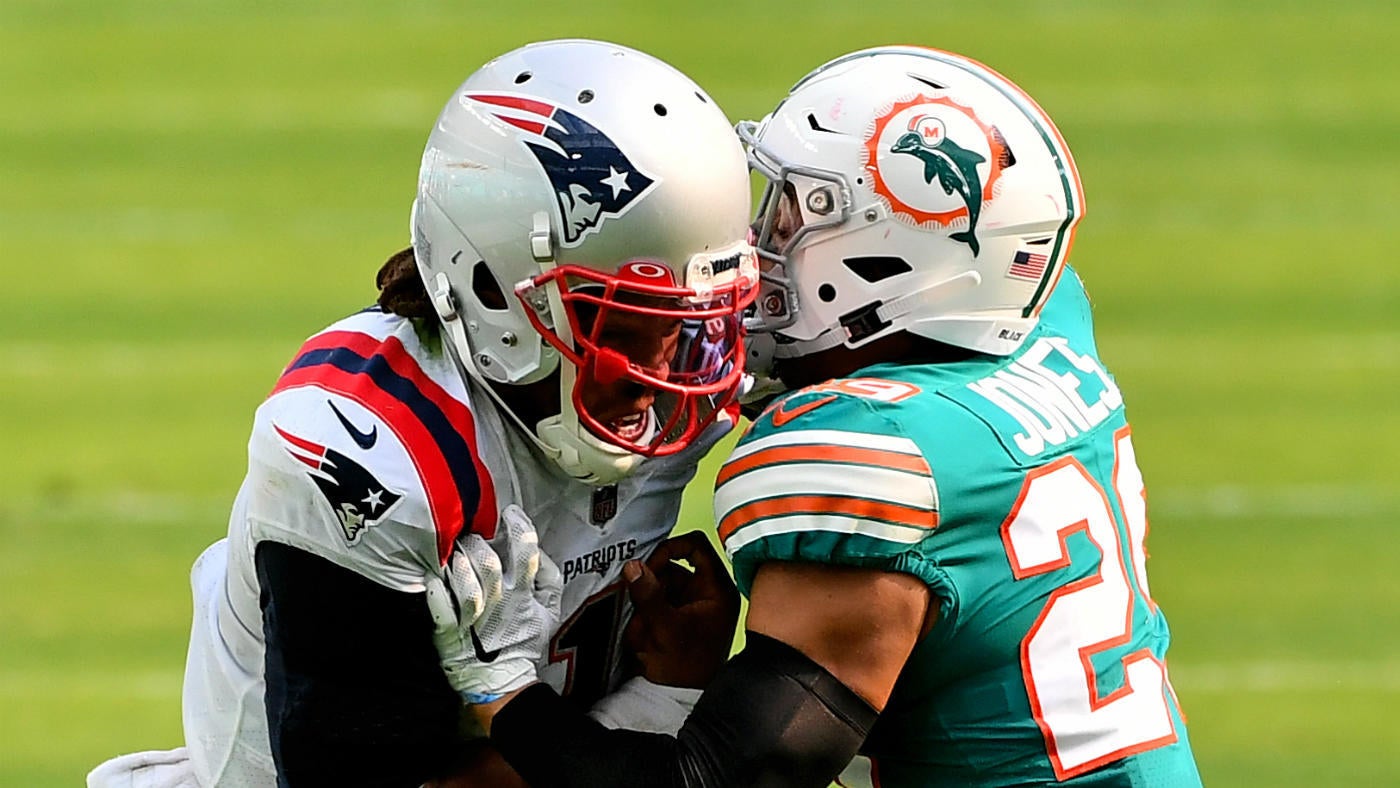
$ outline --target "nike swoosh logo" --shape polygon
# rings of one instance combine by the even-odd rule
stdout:
[[[790,421],[837,399],[837,395],[832,394],[821,398],[808,401],[795,407],[787,408],[786,401],[779,404],[772,414],[771,420],[775,427],[782,427]]]
[[[489,663],[494,662],[501,653],[501,649],[497,649],[493,651],[486,651],[483,646],[475,630],[474,625],[469,625],[469,631],[470,637],[475,654],[478,660],[484,663]]]
[[[370,449],[375,445],[377,438],[377,424],[367,432],[357,429],[337,407],[331,400],[326,401],[342,425],[359,447],[366,450]]]

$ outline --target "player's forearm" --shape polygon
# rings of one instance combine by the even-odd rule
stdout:
[[[491,727],[493,743],[509,763],[535,788],[551,788],[555,786],[612,786],[616,788],[663,788],[688,786],[675,764],[676,739],[665,735],[622,730],[610,730],[569,704],[546,685],[536,684],[521,691],[494,716]]]
[[[271,750],[281,779],[285,785],[419,785],[430,776],[447,771],[458,756],[463,742],[457,736],[458,701],[441,670],[431,638],[432,624],[423,595],[393,591],[325,559],[290,546],[266,542],[257,547],[255,562],[263,597],[266,701]]]
[[[761,785],[776,788],[824,788],[856,753],[877,714],[873,708],[792,647],[753,633],[747,649],[730,662],[706,691],[677,737],[609,729],[575,710],[544,685],[531,686],[503,705],[492,721],[491,738],[503,755],[533,786],[616,786],[620,788],[708,788],[712,786]]]
[[[464,750],[460,764],[454,767],[449,774],[425,783],[426,788],[481,788],[486,785],[495,788],[528,788],[526,782],[504,759],[488,740],[483,739],[470,742]]]

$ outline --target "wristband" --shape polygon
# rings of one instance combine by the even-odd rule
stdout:
[[[589,716],[611,729],[625,728],[639,731],[675,735],[701,696],[704,690],[658,684],[639,676],[631,679],[616,690],[598,701],[589,711]]]

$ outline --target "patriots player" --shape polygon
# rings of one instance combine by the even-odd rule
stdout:
[[[204,552],[194,567],[195,614],[186,671],[183,711],[188,761],[183,774],[154,775],[186,754],[146,754],[94,771],[92,785],[170,784],[415,786],[456,773],[460,784],[501,784],[512,775],[466,777],[481,749],[458,731],[463,700],[488,676],[510,688],[535,675],[608,723],[674,730],[699,692],[629,677],[622,640],[630,609],[619,574],[627,560],[645,557],[667,538],[698,460],[732,425],[743,371],[742,314],[759,289],[758,259],[747,239],[750,192],[744,152],[724,114],[700,87],[669,65],[633,49],[597,41],[563,40],[529,45],[488,62],[453,93],[425,145],[411,225],[413,245],[380,269],[378,303],[313,335],[293,357],[254,418],[248,471],[231,513],[228,536]],[[535,569],[558,562],[552,593],[562,596],[562,622],[449,620],[481,671],[452,671],[437,649],[444,624],[429,592],[447,590],[454,616],[466,602],[462,576],[451,575],[465,546],[486,541]],[[737,593],[710,670],[689,668],[690,683],[701,684],[724,660],[738,607]],[[665,678],[665,659],[650,653],[647,676]],[[472,576],[478,596],[501,593]]]
[[[1167,622],[1150,593],[1145,563],[1146,499],[1120,389],[1097,355],[1088,298],[1066,257],[1085,204],[1073,158],[1051,120],[1023,91],[991,69],[958,55],[910,46],[861,51],[833,60],[803,79],[762,123],[740,125],[753,165],[769,182],[756,226],[765,268],[755,321],[773,343],[776,375],[792,390],[759,414],[718,475],[714,503],[719,532],[749,603],[746,646],[711,683],[677,736],[611,731],[561,709],[552,689],[539,684],[479,711],[490,720],[492,741],[534,786],[824,786],[837,776],[844,786],[1074,786],[1092,788],[1201,785],[1183,718],[1166,670]]]

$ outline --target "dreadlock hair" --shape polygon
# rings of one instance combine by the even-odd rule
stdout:
[[[416,266],[413,250],[409,247],[399,251],[388,258],[376,274],[376,285],[379,291],[377,302],[384,311],[413,319],[426,321],[428,325],[436,325],[437,313]]]

